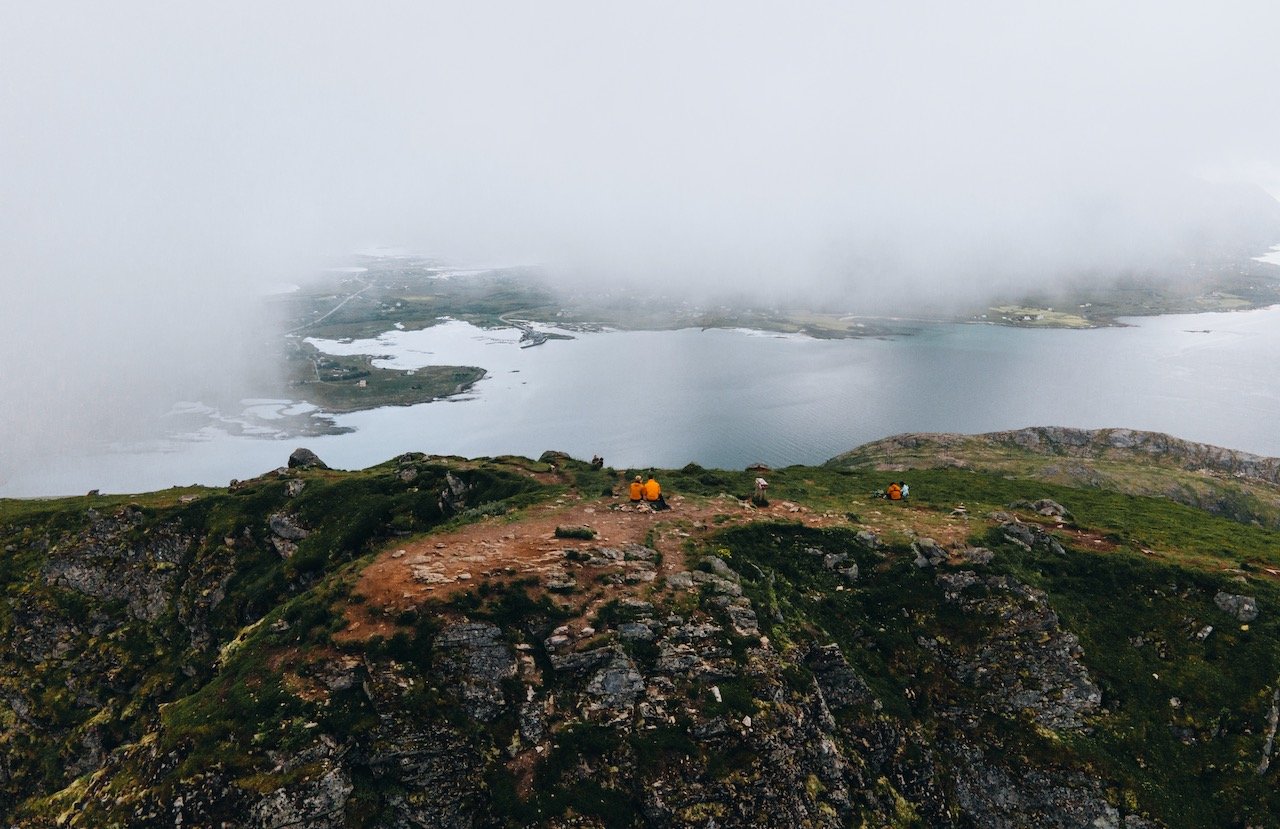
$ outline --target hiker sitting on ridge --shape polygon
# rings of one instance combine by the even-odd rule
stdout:
[[[660,511],[670,509],[662,494],[661,487],[652,474],[644,485],[644,497],[654,511]]]
[[[629,490],[629,495],[631,503],[638,503],[644,499],[644,485],[642,482],[641,476],[637,475],[634,480],[630,485]]]
[[[902,489],[900,483],[894,482],[887,487],[885,492],[887,499],[897,501],[902,499]]]

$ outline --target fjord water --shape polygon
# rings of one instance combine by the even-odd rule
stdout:
[[[1280,307],[1253,311],[1131,319],[1131,327],[1070,331],[959,324],[920,325],[910,335],[885,339],[823,340],[745,331],[701,330],[590,333],[520,349],[516,331],[483,332],[456,321],[422,331],[392,331],[375,340],[346,343],[313,341],[329,352],[387,355],[377,365],[408,369],[429,363],[481,365],[490,373],[464,397],[410,407],[390,407],[336,417],[354,433],[279,441],[212,431],[144,446],[125,446],[8,471],[0,495],[68,494],[89,490],[137,491],[191,483],[223,484],[282,465],[294,445],[308,445],[332,466],[358,469],[409,451],[470,456],[517,454],[533,456],[556,448],[586,459],[600,453],[610,465],[742,467],[758,461],[774,465],[816,463],[867,441],[902,432],[927,431],[977,432],[1037,425],[1147,429],[1260,454],[1280,455]]]

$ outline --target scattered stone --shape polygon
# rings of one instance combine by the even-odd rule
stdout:
[[[990,563],[994,557],[994,552],[986,548],[980,547],[971,547],[959,551],[959,557],[966,563],[977,565],[985,565]]]
[[[418,478],[419,474],[417,469],[413,467],[408,467],[398,471],[397,476],[400,481],[407,484],[413,482]]]
[[[958,600],[961,594],[966,588],[981,582],[981,578],[973,571],[961,570],[960,571],[939,573],[935,580],[943,588],[945,598],[949,601],[954,602]]]
[[[1011,541],[1029,550],[1035,541],[1035,534],[1032,527],[1015,519],[1007,521],[1000,526],[1000,530],[1007,540]]]
[[[932,538],[922,537],[912,543],[912,550],[916,553],[915,564],[918,568],[936,567],[948,560],[948,552],[943,548]]]
[[[418,582],[430,585],[453,583],[452,579],[427,565],[415,564],[410,567],[413,579]]]
[[[296,518],[285,513],[276,513],[269,516],[268,523],[271,531],[275,536],[292,541],[304,540],[311,532],[298,524]]]
[[[544,583],[549,591],[556,592],[568,592],[577,588],[577,580],[562,570],[552,570],[546,574]]]
[[[645,689],[643,678],[634,662],[624,653],[615,653],[611,661],[592,678],[586,688],[586,692],[597,698],[592,707],[615,710],[630,708],[643,696]]]
[[[1194,634],[1194,639],[1199,642],[1204,642],[1213,631],[1215,629],[1210,625],[1205,625]]]
[[[1267,717],[1268,726],[1263,748],[1262,758],[1256,769],[1258,775],[1264,775],[1270,767],[1278,726],[1280,726],[1280,687],[1277,687],[1272,696],[1270,708]]]
[[[1007,540],[1011,541],[1028,550],[1035,548],[1047,551],[1057,555],[1065,555],[1066,552],[1058,540],[1037,526],[1029,525],[1016,520],[1006,522],[999,527],[1001,531]]]
[[[1259,612],[1256,600],[1252,597],[1219,591],[1213,599],[1218,608],[1241,622],[1250,622],[1258,618]]]
[[[291,479],[285,483],[285,496],[292,498],[298,496],[304,489],[306,482],[300,479]]]
[[[652,641],[655,637],[655,633],[648,625],[638,622],[626,622],[618,626],[618,636],[625,641]]]
[[[741,585],[715,574],[699,570],[693,571],[690,575],[693,583],[700,585],[707,585],[713,593],[724,595],[737,596],[743,595]]]
[[[695,648],[686,643],[674,644],[669,641],[665,641],[661,643],[656,666],[658,672],[674,676],[694,675],[703,672],[705,668],[705,664]]]
[[[565,653],[549,653],[549,660],[555,670],[574,674],[581,673],[597,668],[610,658],[614,652],[611,648],[602,647],[586,651]],[[552,648],[551,642],[559,637],[553,636],[547,642],[548,649]],[[559,644],[567,644],[569,637],[564,637],[564,642]]]
[[[671,574],[666,577],[666,584],[673,589],[680,590],[688,590],[692,589],[694,585],[692,573],[688,571],[683,571]]]
[[[729,619],[730,625],[737,636],[757,636],[759,632],[757,616],[746,599],[741,599],[741,603],[729,603],[728,597],[716,597],[723,602],[723,607]]]
[[[1027,509],[1044,516],[1051,517],[1070,518],[1071,514],[1064,506],[1053,500],[1045,498],[1034,501],[1018,500],[1007,505],[1011,509]]]
[[[823,558],[823,568],[830,570],[834,570],[847,561],[849,557],[845,552],[838,554],[826,554]]]
[[[638,616],[647,616],[652,615],[654,611],[654,607],[650,602],[630,596],[621,599],[620,606],[629,612]]]
[[[281,557],[288,560],[292,555],[296,553],[298,546],[295,542],[275,536],[270,539],[273,546]]]
[[[654,561],[657,557],[657,551],[638,544],[626,544],[622,549],[622,556],[624,561]]]

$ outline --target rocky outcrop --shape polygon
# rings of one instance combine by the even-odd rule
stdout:
[[[298,547],[297,542],[307,537],[311,532],[301,525],[294,516],[284,513],[276,513],[269,516],[268,525],[271,535],[270,539],[277,552],[284,558],[289,558],[296,552]]]
[[[328,469],[329,467],[312,451],[305,448],[299,447],[290,454],[287,464],[288,468],[315,469]]]
[[[438,505],[443,514],[451,515],[461,511],[466,508],[466,498],[470,488],[466,482],[451,472],[447,472],[445,480],[447,486],[439,492]]]
[[[980,576],[973,571],[941,572],[935,577],[947,600],[969,614],[990,621],[976,641],[963,645],[947,640],[922,640],[921,645],[935,651],[956,679],[981,691],[988,709],[1014,717],[1028,715],[1047,729],[1081,729],[1102,703],[1102,694],[1082,660],[1083,652],[1075,635],[1061,628],[1057,614],[1048,605],[1045,593],[1006,576]],[[954,712],[964,719],[970,714]]]
[[[1028,826],[1070,829],[1085,827],[1092,829],[1154,829],[1157,825],[1136,815],[1122,816],[1119,809],[1108,800],[1098,781],[1081,774],[1063,774],[1032,768],[1011,772],[972,745],[956,744],[949,751],[956,760],[955,790],[957,803],[974,825],[996,829],[1020,829]]]
[[[1065,555],[1065,550],[1059,541],[1038,525],[1024,523],[1015,519],[1005,521],[999,527],[999,531],[1005,539],[1019,545],[1028,550],[1036,549],[1052,553],[1056,555]]]
[[[164,525],[137,533],[143,514],[135,507],[126,507],[112,516],[102,516],[90,510],[89,527],[76,538],[52,551],[44,568],[44,578],[50,585],[68,588],[85,596],[107,601],[123,601],[134,619],[154,622],[169,606],[178,569],[189,553],[194,539],[176,525]]]
[[[1201,443],[1184,440],[1162,433],[1126,429],[1089,430],[1063,427],[1033,427],[1024,429],[968,435],[949,433],[919,433],[896,435],[864,446],[828,461],[832,465],[841,465],[865,457],[892,458],[926,448],[945,454],[948,450],[961,454],[968,454],[976,444],[1004,446],[1044,455],[1089,459],[1144,457],[1149,460],[1172,464],[1187,470],[1205,469],[1235,477],[1253,478],[1275,484],[1280,482],[1280,460]]]

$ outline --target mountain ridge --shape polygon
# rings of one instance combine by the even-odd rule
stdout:
[[[935,443],[902,441],[897,453],[869,450],[855,462],[762,471],[660,470],[671,511],[628,504],[621,486],[640,470],[599,469],[561,453],[473,460],[408,453],[362,472],[287,467],[230,487],[0,505],[0,815],[13,827],[78,826],[378,827],[887,826],[1277,826],[1273,761],[1280,679],[1280,532],[1160,497],[982,470],[981,443],[949,450],[967,464],[911,469],[909,502],[876,498],[890,477],[882,467],[910,467]],[[769,477],[768,501],[751,499],[759,474]],[[1131,462],[1130,468],[1158,478],[1170,469]]]
[[[951,466],[999,471],[1067,484],[1109,488],[1125,494],[1156,495],[1246,522],[1256,521],[1270,527],[1280,526],[1280,502],[1274,487],[1280,483],[1280,459],[1177,438],[1164,433],[1118,428],[1092,430],[1062,427],[1031,427],[970,435],[951,433],[909,433],[876,440],[826,461],[827,466],[873,468],[890,471]]]

